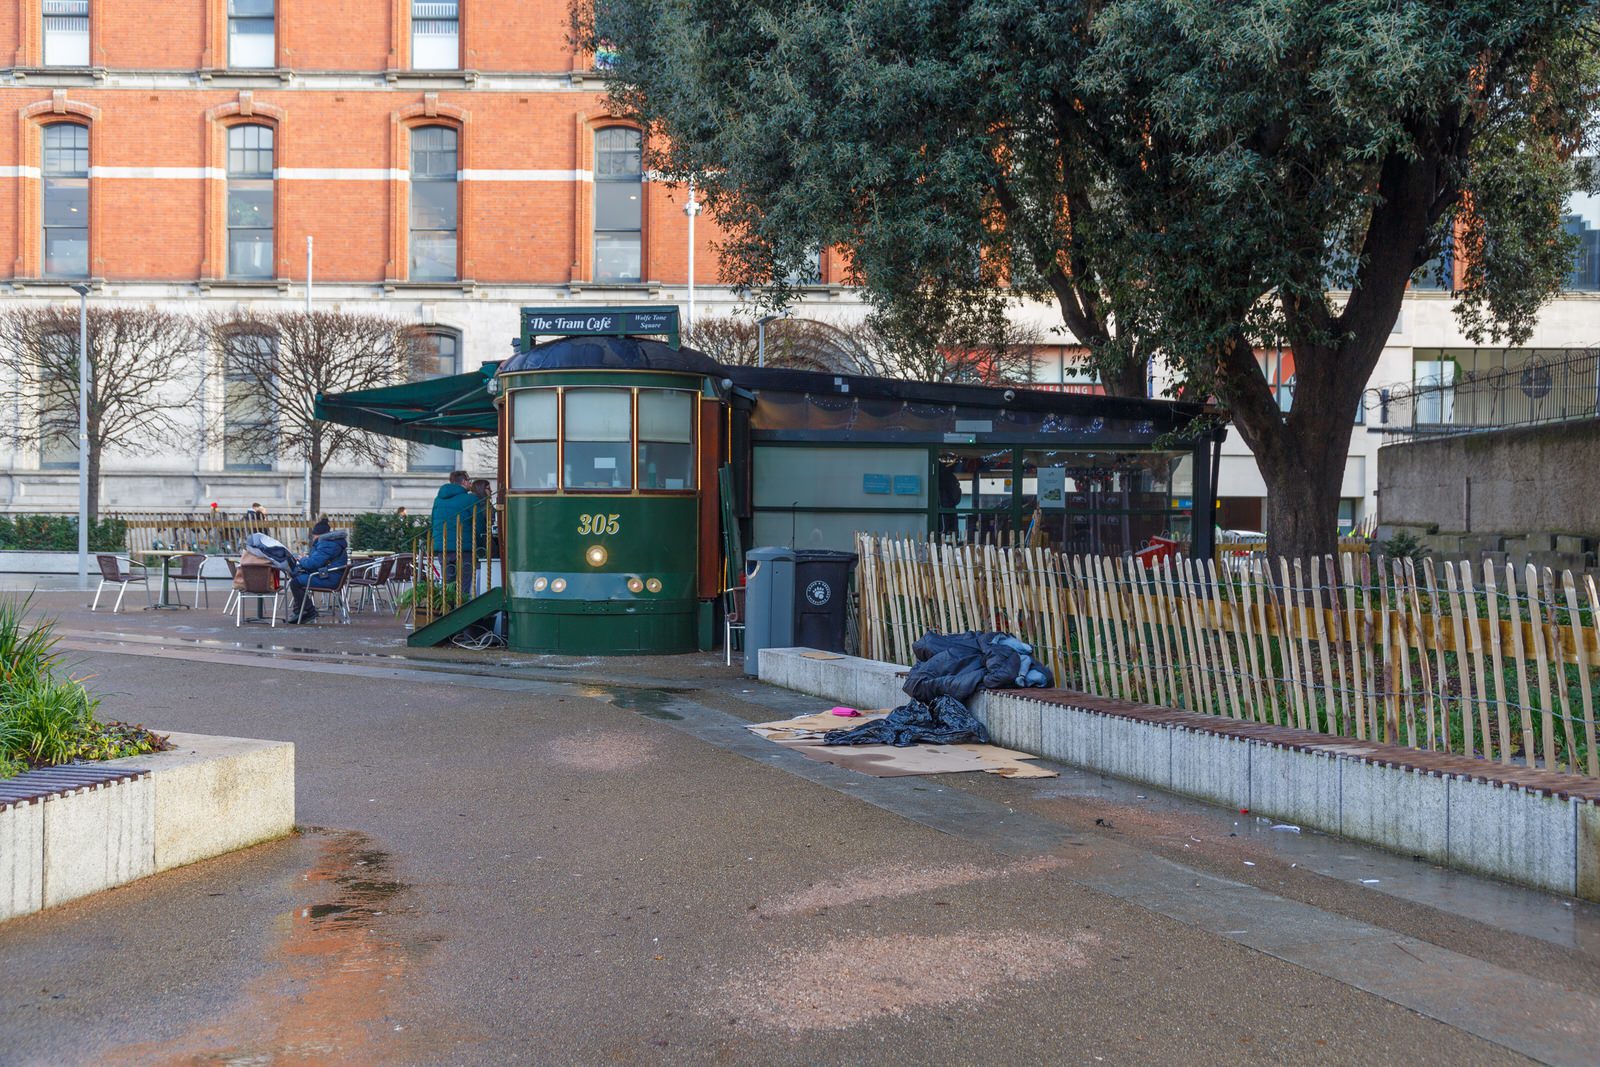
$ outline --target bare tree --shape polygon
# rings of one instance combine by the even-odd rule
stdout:
[[[974,384],[1025,384],[1031,380],[1036,350],[1044,339],[1037,328],[998,316],[991,318],[917,318],[879,313],[848,325],[801,317],[772,321],[767,327],[765,365],[770,367],[868,375],[920,381],[950,381]],[[754,320],[734,317],[704,317],[686,335],[685,342],[726,365],[756,365],[759,330]]]
[[[201,386],[193,362],[202,336],[193,318],[148,307],[90,308],[88,315],[89,396],[87,427],[89,499],[89,520],[99,519],[101,461],[106,450],[149,453],[155,445],[178,443],[187,432],[177,415],[193,408]],[[79,318],[76,306],[14,306],[0,313],[0,401],[24,414],[10,426],[0,424],[0,438],[15,446],[60,449],[63,454],[76,450],[79,426]]]
[[[260,461],[281,458],[303,460],[310,468],[310,511],[320,513],[323,470],[335,460],[387,463],[392,443],[377,434],[315,418],[314,405],[316,395],[378,388],[425,377],[429,371],[424,340],[414,327],[400,319],[377,315],[323,311],[277,311],[264,314],[216,314],[207,319],[207,331],[221,359],[226,386],[221,432],[224,448]]]

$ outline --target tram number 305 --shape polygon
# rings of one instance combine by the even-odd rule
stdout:
[[[618,533],[620,528],[618,514],[596,514],[582,514],[578,525],[577,532],[580,536],[587,535],[613,535]]]

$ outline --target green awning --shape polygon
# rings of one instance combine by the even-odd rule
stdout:
[[[500,364],[493,361],[470,373],[383,388],[332,394],[319,394],[313,407],[317,418],[416,442],[450,448],[458,447],[462,440],[497,435],[498,427],[497,413],[488,387]]]

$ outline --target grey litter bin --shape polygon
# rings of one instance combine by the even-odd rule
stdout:
[[[794,595],[795,618],[793,635],[795,645],[840,653],[846,652],[846,626],[850,579],[858,559],[856,553],[830,550],[801,550],[796,552]]]
[[[761,649],[790,647],[795,644],[795,551],[786,547],[764,547],[750,550],[746,555],[746,572],[744,652],[744,670],[747,675],[758,676],[758,654]]]

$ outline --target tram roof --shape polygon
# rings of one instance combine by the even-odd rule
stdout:
[[[1181,429],[1208,409],[1195,403],[1068,393],[1034,388],[923,382],[806,370],[723,365],[700,352],[641,337],[567,337],[527,348],[503,363],[491,362],[469,373],[384,388],[318,396],[315,409],[318,418],[426,444],[454,447],[464,439],[493,436],[499,430],[492,383],[498,375],[532,371],[618,369],[691,373],[730,383],[758,406],[763,393],[782,404],[784,398],[890,401],[959,409],[1137,421],[1146,438]],[[1016,429],[1023,430],[1030,420],[1022,419]]]

